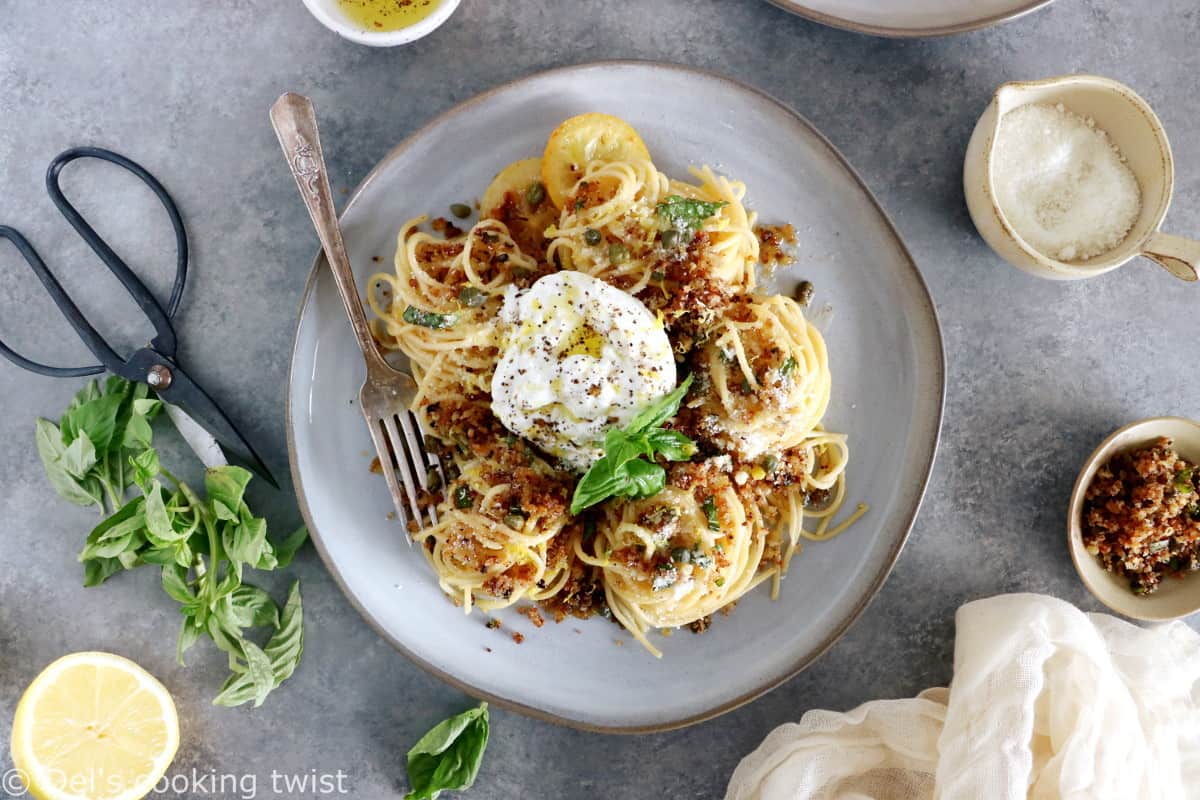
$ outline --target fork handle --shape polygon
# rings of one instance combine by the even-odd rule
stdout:
[[[270,109],[270,119],[322,245],[356,338],[369,367],[387,366],[372,335],[340,230],[320,141],[314,109],[311,100],[305,96],[288,92],[279,97]]]

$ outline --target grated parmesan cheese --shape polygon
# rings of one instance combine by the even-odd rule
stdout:
[[[998,204],[1014,229],[1030,246],[1048,256],[1061,261],[1087,260],[1111,250],[1123,241],[1139,215],[1142,200],[1137,179],[1105,131],[1095,126],[1095,121],[1065,109],[1063,105],[1028,104],[1007,112],[1001,119],[994,151],[993,172]]]

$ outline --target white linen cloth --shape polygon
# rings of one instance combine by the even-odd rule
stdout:
[[[1200,635],[1181,622],[1144,629],[1105,614],[1086,614],[1062,600],[1035,594],[1014,594],[967,603],[956,614],[957,635],[951,689],[930,689],[914,699],[871,701],[847,713],[809,711],[798,724],[781,725],[738,765],[727,788],[726,800],[1015,800],[1019,798],[1086,800],[1173,800],[1200,797]]]

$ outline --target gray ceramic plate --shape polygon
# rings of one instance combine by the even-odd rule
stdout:
[[[835,541],[809,547],[794,560],[780,599],[772,603],[764,587],[700,637],[683,630],[660,642],[666,657],[656,661],[615,625],[597,618],[534,629],[516,612],[502,613],[503,629],[488,630],[480,613],[467,616],[443,597],[425,560],[390,517],[391,501],[381,478],[368,472],[369,436],[354,401],[365,372],[330,276],[319,258],[308,286],[296,335],[288,398],[291,466],[304,513],[322,556],[350,599],[383,636],[419,664],[470,693],[537,716],[583,728],[631,732],[677,727],[710,717],[746,702],[800,671],[843,633],[879,588],[899,553],[919,506],[935,452],[943,398],[943,352],[935,311],[922,278],[891,224],[860,180],[832,146],[802,118],[769,97],[729,80],[679,67],[644,63],[604,63],[551,71],[493,90],[439,117],[389,154],[358,187],[341,218],[348,252],[360,281],[392,260],[398,227],[413,216],[477,197],[499,169],[514,160],[539,154],[550,131],[566,117],[593,109],[622,116],[640,131],[660,169],[682,177],[689,165],[709,164],[749,185],[748,201],[768,221],[793,221],[800,237],[799,262],[779,277],[783,291],[802,279],[814,281],[828,341],[835,383],[828,425],[851,435],[850,502],[867,501],[872,511]],[[509,631],[524,631],[524,644],[513,643]]]
[[[1049,4],[1053,0],[768,0],[781,8],[820,23],[865,34],[892,37],[935,37],[971,31],[1012,20]]]

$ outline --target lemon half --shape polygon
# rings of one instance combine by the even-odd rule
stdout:
[[[29,795],[40,800],[137,800],[152,791],[174,757],[179,742],[178,720],[174,703],[162,684],[138,665],[125,658],[103,652],[85,652],[66,655],[48,666],[30,685],[19,702],[13,724],[11,748],[14,766],[25,773]]]

